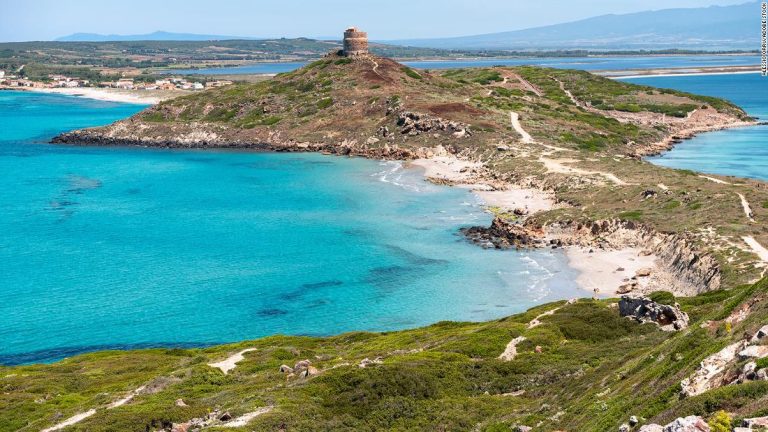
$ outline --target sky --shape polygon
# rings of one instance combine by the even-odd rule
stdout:
[[[0,41],[50,40],[77,32],[108,34],[143,34],[161,30],[170,32],[257,37],[317,37],[338,36],[342,29],[354,25],[367,30],[371,39],[380,40],[458,36],[507,31],[571,21],[611,13],[626,13],[669,8],[741,4],[748,0],[437,0],[193,0],[0,0]]]

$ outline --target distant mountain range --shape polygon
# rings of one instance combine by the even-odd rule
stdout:
[[[711,50],[728,49],[759,49],[760,19],[760,6],[757,1],[733,6],[715,6],[699,8],[669,9],[619,15],[605,15],[567,23],[507,32],[460,37],[433,39],[416,39],[387,41],[392,44],[445,49],[644,49],[665,49],[670,48]]]
[[[380,41],[388,44],[428,48],[470,50],[482,50],[615,49],[637,50],[642,49],[660,50],[677,48],[681,49],[714,50],[758,49],[760,28],[760,5],[757,1],[733,6],[714,6],[699,8],[678,8],[618,15],[610,14],[572,22],[514,31],[461,37]],[[254,37],[158,32],[136,35],[107,35],[88,33],[78,33],[56,39],[56,41],[89,41],[94,42],[117,41],[141,41],[146,40],[165,41],[249,40],[267,39],[263,37]],[[313,38],[320,40],[339,40],[337,36]]]
[[[55,39],[56,41],[73,42],[85,42],[130,41],[145,41],[149,40],[158,41],[196,41],[219,40],[243,40],[264,39],[260,38],[237,36],[210,35],[183,33],[175,33],[160,31],[147,34],[131,35],[107,35],[91,33],[77,33]]]

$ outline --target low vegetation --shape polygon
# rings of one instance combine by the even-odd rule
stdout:
[[[679,397],[679,381],[692,373],[699,360],[768,321],[768,306],[764,300],[756,303],[747,319],[735,325],[728,334],[699,327],[702,322],[720,320],[751,299],[768,299],[768,278],[756,284],[690,298],[675,298],[663,291],[652,296],[659,301],[677,300],[693,319],[690,328],[678,333],[661,332],[654,324],[641,324],[619,317],[614,300],[547,304],[508,318],[485,323],[440,323],[421,329],[387,333],[353,333],[324,338],[278,336],[233,345],[196,349],[164,349],[86,354],[52,364],[0,368],[0,431],[37,431],[78,413],[97,407],[97,413],[67,430],[78,431],[143,431],[169,427],[218,409],[235,417],[262,407],[274,407],[243,427],[228,430],[475,430],[486,431],[509,430],[514,425],[539,425],[536,430],[612,431],[634,414],[644,423],[668,421],[678,416],[703,415],[716,431],[744,417],[768,414],[768,382],[731,385],[688,399]],[[227,375],[206,365],[246,348],[256,348]],[[308,358],[319,372],[306,378],[288,377],[277,369]],[[496,359],[510,340],[523,334],[528,340],[518,345],[518,357],[508,362]],[[144,384],[153,389],[116,408],[105,410],[105,406]],[[538,327],[526,329],[526,323],[542,312],[560,307]],[[366,358],[376,361],[363,368],[357,365]]]

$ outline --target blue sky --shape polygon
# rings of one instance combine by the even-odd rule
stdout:
[[[323,36],[336,35],[347,26],[356,25],[367,30],[373,39],[390,39],[455,36],[505,31],[570,21],[610,13],[623,13],[666,8],[741,4],[747,0],[439,0],[217,0],[138,0],[120,1],[98,0],[0,0],[0,41],[49,40],[76,32],[112,34],[139,34],[162,30],[176,32],[244,36],[271,37]]]

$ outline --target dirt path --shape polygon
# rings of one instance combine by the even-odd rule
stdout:
[[[731,183],[712,177],[701,175],[698,176],[701,178],[703,178],[715,183],[727,185],[731,185]]]
[[[745,214],[749,221],[754,223],[755,222],[754,218],[754,214],[751,208],[749,203],[742,193],[737,193],[741,201],[742,206]]]
[[[250,352],[257,351],[253,348],[249,348],[236,353],[224,360],[220,362],[214,363],[209,363],[208,366],[220,369],[226,375],[230,371],[236,368],[236,364],[244,359],[244,354]]]
[[[124,405],[131,401],[134,397],[141,393],[147,386],[141,386],[133,391],[128,394],[128,395],[121,399],[115,401],[108,405],[107,409],[111,409],[119,407]]]
[[[52,432],[60,430],[72,425],[76,424],[87,418],[92,416],[97,413],[95,409],[91,409],[91,410],[81,413],[75,415],[55,425],[45,429],[41,430],[41,432]]]
[[[579,162],[577,159],[549,159],[542,156],[539,160],[543,163],[546,169],[550,172],[566,174],[595,175],[599,175],[604,177],[615,184],[620,186],[624,186],[630,184],[622,180],[612,173],[597,171],[591,171],[564,165],[565,164]]]
[[[498,358],[503,361],[511,361],[516,357],[517,353],[516,346],[527,339],[523,336],[518,336],[510,341],[507,345],[504,351]],[[553,315],[563,307],[561,306],[547,311],[537,316],[527,324],[527,329],[532,329],[542,324],[541,318]],[[573,304],[577,300],[573,299],[567,302],[567,304]]]
[[[246,426],[249,422],[257,417],[267,413],[273,410],[273,407],[270,406],[257,409],[257,410],[243,415],[223,424],[219,425],[219,427],[231,428],[238,427],[242,427]]]
[[[537,87],[532,84],[517,74],[513,74],[512,77],[518,80],[526,89],[527,90],[535,94],[540,97],[544,96],[543,95],[543,92]],[[505,83],[507,79],[505,76]]]
[[[764,263],[768,264],[768,250],[758,242],[751,236],[745,236],[741,238],[750,248]]]
[[[504,352],[497,358],[503,361],[511,361],[516,357],[517,353],[516,346],[520,343],[526,340],[522,335],[511,340],[507,345]]]
[[[535,142],[531,136],[522,126],[519,120],[519,114],[515,112],[510,111],[510,118],[511,124],[513,128],[522,137],[521,142],[525,144],[530,144]]]

